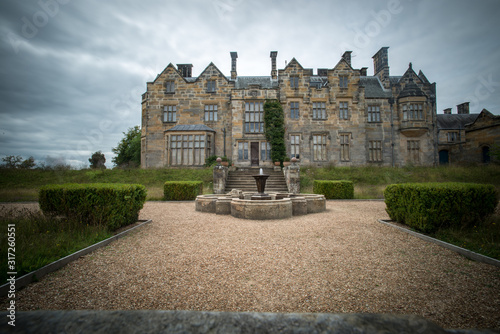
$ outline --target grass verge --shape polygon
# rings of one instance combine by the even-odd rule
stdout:
[[[61,258],[112,236],[105,226],[91,226],[72,221],[50,217],[46,217],[39,211],[35,212],[27,209],[8,209],[3,206],[0,210],[0,226],[2,233],[0,233],[0,257],[5,260],[0,262],[0,284],[6,284],[7,272],[16,271],[18,278]],[[12,223],[15,227],[15,271],[8,267],[8,252],[13,253],[8,248],[8,225]]]

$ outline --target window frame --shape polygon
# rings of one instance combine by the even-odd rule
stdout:
[[[296,120],[300,118],[300,103],[295,101],[291,101],[290,104],[290,119],[294,119]]]
[[[218,120],[218,105],[216,104],[205,104],[204,107],[204,121],[207,122],[217,122]]]
[[[207,84],[206,88],[208,93],[212,93],[216,92],[217,87],[216,80],[207,80]]]
[[[327,120],[326,106],[326,102],[322,101],[316,101],[318,102],[313,102],[313,107],[312,105],[313,111],[312,119],[315,120]],[[318,109],[318,105],[319,103],[319,107]]]
[[[339,136],[340,157],[340,161],[343,162],[349,162],[350,160],[350,153],[351,133],[340,133]]]
[[[425,119],[424,113],[423,110],[423,103],[413,102],[409,102],[411,103],[407,103],[403,104],[402,108],[403,116],[403,121],[424,121]]]
[[[300,147],[301,135],[299,134],[291,134],[290,137],[290,158],[294,158],[294,157],[299,160],[300,158]]]
[[[166,123],[176,123],[177,121],[177,114],[176,116],[177,110],[176,105],[166,105],[168,106],[164,106],[163,115],[163,122]]]
[[[297,75],[293,76],[290,76],[290,88],[294,89],[298,89],[299,87],[299,76],[295,76]]]
[[[175,92],[175,81],[173,80],[169,80],[165,81],[165,93],[170,94],[176,93]]]
[[[179,134],[170,134],[168,137],[169,162],[171,166],[203,166],[205,162],[206,157],[210,156],[210,135],[206,133],[181,133]]]
[[[238,161],[248,161],[249,159],[249,142],[247,141],[238,141]]]
[[[312,160],[315,161],[327,161],[327,134],[323,134],[319,133],[315,134],[312,134],[312,141],[313,155]]]
[[[264,107],[263,109],[264,102],[260,100],[254,101],[245,101],[244,120],[244,133],[253,134],[260,134],[264,133]],[[260,110],[256,110],[256,106],[258,106]]]
[[[380,106],[381,105],[368,105],[367,112],[367,122],[370,123],[381,123],[382,121]],[[373,117],[374,115],[378,117]],[[375,110],[372,109],[375,108]]]
[[[347,75],[340,75],[339,78],[339,88],[343,89],[347,89],[348,88],[348,84],[349,78]]]
[[[371,162],[381,162],[383,161],[382,140],[371,140],[369,141],[368,142],[368,161]]]
[[[420,163],[420,140],[408,140],[407,143],[407,152],[410,162],[415,163]]]
[[[452,143],[459,142],[460,134],[459,136],[459,131],[450,131],[446,133],[447,137],[447,141],[448,143]]]
[[[339,101],[339,119],[344,120],[348,120],[349,118],[349,103],[346,101]]]

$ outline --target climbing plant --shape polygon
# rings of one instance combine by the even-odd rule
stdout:
[[[284,112],[279,100],[266,100],[264,107],[264,129],[266,140],[271,144],[271,159],[276,162],[276,161],[283,162],[286,156],[285,133]]]

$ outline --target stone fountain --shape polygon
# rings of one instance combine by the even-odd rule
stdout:
[[[257,185],[257,193],[245,193],[235,189],[230,193],[223,195],[199,195],[196,199],[196,211],[214,213],[222,215],[231,215],[238,218],[258,220],[279,219],[284,219],[307,214],[321,212],[326,210],[326,201],[324,195],[311,194],[283,193],[265,193],[266,182],[270,175],[264,174],[261,167],[259,174],[253,176]]]
[[[258,193],[251,196],[251,200],[271,200],[271,196],[265,193],[265,188],[266,182],[269,176],[269,175],[263,173],[263,169],[261,167],[258,175],[253,175],[253,176],[256,181]]]

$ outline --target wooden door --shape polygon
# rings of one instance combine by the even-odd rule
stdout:
[[[251,165],[254,166],[259,166],[259,142],[251,142]]]

